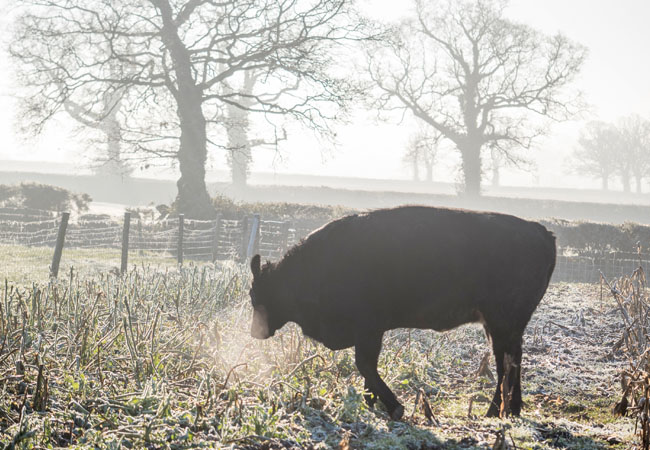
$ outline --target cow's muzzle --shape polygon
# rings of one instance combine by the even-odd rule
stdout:
[[[254,308],[254,311],[251,328],[251,336],[258,339],[266,339],[272,336],[272,334],[270,331],[268,321],[268,314],[264,306],[258,306]]]

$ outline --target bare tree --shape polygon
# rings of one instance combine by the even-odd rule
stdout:
[[[406,165],[410,166],[412,179],[414,181],[420,181],[420,157],[418,149],[418,144],[415,138],[410,139],[407,145],[405,153],[402,160]]]
[[[227,148],[228,152],[228,163],[230,167],[232,184],[236,191],[241,191],[246,188],[249,171],[249,167],[252,162],[252,149],[261,146],[273,146],[277,148],[279,141],[287,139],[285,128],[281,129],[281,134],[277,134],[278,129],[273,130],[277,133],[269,139],[257,138],[250,138],[249,133],[251,109],[255,104],[253,96],[254,88],[259,77],[264,75],[258,71],[249,71],[244,74],[242,85],[239,89],[234,89],[226,84],[224,88],[230,94],[239,92],[240,97],[237,102],[228,103],[226,108],[227,114],[224,125],[226,129],[228,138]]]
[[[63,104],[63,108],[68,114],[72,118],[81,125],[81,128],[96,130],[102,137],[98,139],[88,139],[92,146],[97,143],[105,150],[91,156],[92,166],[96,173],[106,175],[117,175],[122,177],[130,174],[131,168],[123,159],[121,154],[122,134],[119,116],[122,102],[123,92],[117,91],[106,92],[100,99],[92,98],[93,104],[81,105],[69,97]],[[27,95],[22,98],[21,107],[23,114],[19,114],[22,120],[21,127],[24,135],[31,135],[40,133],[43,124],[42,115],[51,113],[48,109],[48,101],[39,95]],[[51,78],[51,87],[55,96],[65,96],[66,86],[55,78]],[[54,72],[47,73],[53,76]]]
[[[623,183],[624,192],[630,192],[631,188],[631,178],[635,179],[635,189],[637,193],[642,193],[642,182],[648,175],[650,168],[650,123],[639,115],[635,114],[621,118],[618,122],[617,126],[621,140],[621,150],[617,159],[617,167]]]
[[[242,110],[263,114],[273,124],[273,116],[288,116],[322,133],[330,132],[329,120],[337,117],[349,101],[354,88],[345,78],[332,75],[330,68],[337,57],[338,46],[364,37],[365,22],[357,20],[349,0],[178,0],[119,0],[109,1],[73,0],[20,0],[25,10],[18,21],[11,51],[28,96],[39,98],[40,105],[29,112],[40,126],[71,101],[94,112],[103,97],[123,91],[122,139],[144,159],[174,158],[180,170],[177,203],[179,211],[196,218],[214,215],[205,183],[205,167],[209,146],[224,148],[217,141],[224,119],[224,105],[233,105]],[[224,90],[224,84],[236,85],[250,71],[260,71],[265,75],[252,93]]]
[[[618,129],[614,125],[600,121],[593,121],[588,123],[581,131],[578,142],[580,146],[574,152],[573,157],[575,169],[580,173],[601,179],[601,186],[603,190],[609,190],[609,181],[612,175],[616,172],[619,165],[619,159],[621,156],[621,136]]]
[[[245,188],[249,172],[249,166],[252,161],[251,147],[251,143],[248,135],[250,122],[248,109],[253,106],[253,100],[251,96],[253,92],[254,85],[259,74],[251,71],[245,73],[242,90],[243,97],[240,102],[244,108],[239,107],[233,103],[227,104],[227,125],[226,125],[228,136],[228,161],[231,171],[231,178],[233,187],[237,190],[241,190]]]
[[[385,110],[399,109],[408,111],[452,142],[461,153],[465,195],[480,196],[481,166],[481,150],[487,146],[497,149],[507,159],[515,161],[517,157],[510,149],[517,147],[529,148],[534,138],[544,132],[545,119],[563,120],[572,115],[579,96],[566,88],[577,74],[586,56],[586,50],[561,35],[546,36],[524,25],[508,20],[504,14],[507,1],[491,0],[444,0],[432,1],[416,0],[416,18],[405,22],[395,32],[393,38],[379,48],[373,48],[368,52],[370,74],[380,91],[377,106]]]
[[[97,108],[85,107],[70,100],[66,101],[64,105],[65,110],[71,117],[84,126],[93,129],[100,131],[103,136],[99,145],[106,145],[105,151],[93,157],[94,169],[97,174],[113,176],[128,176],[131,172],[131,168],[122,156],[121,148],[122,144],[122,132],[119,117],[120,106],[122,99],[119,92],[113,92],[102,98],[101,109],[96,111]]]
[[[408,143],[403,160],[411,167],[414,182],[420,180],[419,172],[422,166],[425,170],[425,174],[424,181],[433,182],[433,168],[437,159],[439,148],[439,144],[442,137],[439,133],[432,133],[428,130],[421,130],[412,136]]]

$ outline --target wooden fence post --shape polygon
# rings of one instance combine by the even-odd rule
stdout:
[[[251,230],[248,242],[246,254],[246,260],[249,260],[255,254],[259,252],[260,221],[260,215],[256,213],[253,217],[253,221],[251,225]]]
[[[219,243],[219,235],[221,223],[221,214],[217,213],[214,223],[213,241],[212,248],[212,262],[216,261],[218,257]]]
[[[239,257],[240,261],[245,261],[247,252],[248,243],[249,239],[248,230],[248,224],[249,220],[247,215],[242,220],[242,225],[241,223],[242,231],[242,237],[240,249],[239,253]]]
[[[128,265],[129,238],[130,224],[130,220],[131,216],[130,212],[125,212],[124,215],[123,229],[122,238],[122,243],[121,266],[120,273],[123,274],[127,271]]]
[[[183,245],[184,223],[184,214],[179,214],[178,219],[179,219],[178,240],[177,260],[179,265],[183,265]]]
[[[50,270],[50,276],[54,278],[58,276],[59,267],[63,249],[65,237],[66,232],[70,214],[69,212],[63,212],[61,217],[61,221],[59,227],[55,249]]]
[[[144,240],[143,236],[142,221],[142,217],[138,222],[138,234],[139,246],[140,248],[138,252],[139,255],[142,256],[144,255],[144,252],[142,248]]]
[[[290,222],[284,221],[281,226],[280,231],[280,241],[279,258],[287,251],[288,247],[288,240],[289,234]]]

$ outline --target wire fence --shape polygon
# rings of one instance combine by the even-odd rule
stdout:
[[[256,253],[271,261],[280,259],[285,252],[313,230],[318,225],[311,222],[298,222],[263,220],[257,215],[239,218],[218,217],[213,220],[189,220],[181,216],[163,220],[132,218],[128,212],[121,221],[111,216],[86,215],[71,219],[64,230],[63,253],[60,270],[124,270],[130,265],[174,265],[185,262],[211,262],[229,260],[243,261]],[[27,282],[52,275],[53,266],[60,266],[54,256],[64,214],[46,211],[6,208],[0,208],[0,268],[0,276]],[[559,250],[552,282],[599,282],[601,273],[608,279],[621,277],[640,266],[650,267],[650,254],[613,253],[596,256],[575,256]]]
[[[217,217],[213,220],[200,220],[186,219],[181,216],[163,220],[132,218],[128,212],[121,221],[111,216],[88,215],[71,218],[64,228],[62,245],[65,249],[60,261],[55,262],[54,249],[61,231],[62,219],[66,213],[6,208],[0,208],[0,256],[4,270],[0,272],[0,276],[13,275],[28,282],[30,274],[40,278],[52,273],[53,267],[61,263],[61,270],[81,269],[112,270],[124,270],[127,264],[163,264],[172,265],[185,262],[209,262],[229,260],[244,260],[256,252],[269,260],[278,260],[292,246],[314,229],[313,223],[295,223],[287,221],[261,220],[259,216],[236,218]]]
[[[650,267],[650,254],[639,254],[629,258],[623,259],[620,254],[614,253],[610,253],[598,257],[557,255],[556,266],[552,278],[552,282],[567,282],[596,283],[600,282],[601,273],[608,280],[627,276],[639,267]]]

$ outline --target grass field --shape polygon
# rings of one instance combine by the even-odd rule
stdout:
[[[0,446],[19,449],[56,448],[230,448],[253,449],[305,448],[390,448],[413,449],[454,448],[493,448],[500,434],[506,438],[500,449],[629,448],[634,440],[634,421],[611,415],[613,404],[620,399],[617,372],[627,364],[625,356],[615,349],[623,328],[612,301],[591,285],[553,284],[528,327],[523,366],[525,408],[521,418],[501,420],[483,418],[495,386],[487,373],[477,373],[488,346],[480,326],[466,326],[443,334],[416,330],[394,330],[385,336],[379,371],[406,406],[404,421],[391,422],[381,407],[369,411],[362,399],[363,382],[355,367],[352,350],[333,352],[303,336],[296,325],[288,325],[267,341],[256,341],[248,335],[251,311],[247,294],[250,281],[247,267],[231,263],[176,268],[172,260],[137,262],[123,278],[111,271],[120,259],[112,252],[65,252],[59,281],[47,281],[50,254],[35,254],[26,259],[15,257],[30,250],[2,247],[0,256],[22,263],[3,265],[0,307]],[[425,414],[427,403],[433,415]]]
[[[52,247],[34,247],[0,244],[0,280],[8,279],[15,283],[30,285],[34,282],[45,282],[49,281],[50,267],[54,250]],[[121,258],[121,250],[107,248],[101,249],[74,249],[64,248],[60,264],[59,273],[62,277],[69,276],[70,270],[83,277],[98,276],[105,273],[119,271]],[[177,264],[176,260],[172,255],[134,250],[129,252],[129,267],[155,267],[160,270],[175,268]]]

